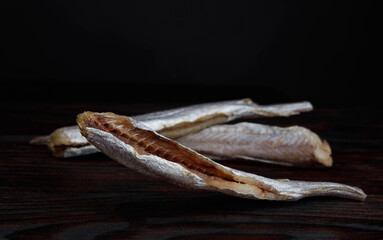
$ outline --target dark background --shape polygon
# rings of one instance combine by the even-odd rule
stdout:
[[[239,1],[205,1],[53,0],[0,0],[0,239],[82,239],[352,239],[383,239],[383,122],[381,98],[382,39],[377,37],[382,31],[382,9],[367,1]],[[77,114],[86,111],[110,111],[121,114],[134,115],[161,110],[177,105],[249,97],[260,103],[269,103],[308,100],[314,104],[315,111],[288,118],[267,118],[248,121],[277,126],[299,125],[308,128],[330,143],[334,164],[332,168],[290,168],[247,161],[224,161],[224,165],[275,179],[339,182],[362,188],[368,195],[365,202],[329,197],[314,197],[291,202],[255,201],[177,187],[129,170],[101,153],[69,159],[54,158],[46,147],[29,145],[29,141],[36,136],[49,134],[59,127],[74,125]]]
[[[376,35],[382,30],[373,11],[378,8],[368,1],[146,1],[118,1],[114,0],[70,1],[51,0],[47,1],[2,1],[1,56],[2,62],[0,76],[2,82],[1,101],[56,102],[196,102],[249,97],[260,103],[309,100],[316,106],[361,106],[380,105],[381,55],[380,41]]]

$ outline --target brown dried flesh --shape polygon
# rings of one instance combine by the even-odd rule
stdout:
[[[142,129],[138,129],[134,127],[128,118],[123,119],[123,127],[116,127],[111,120],[106,117],[98,114],[93,118],[88,118],[88,123],[89,127],[96,128],[110,133],[122,141],[131,146],[141,155],[150,154],[163,158],[169,161],[181,164],[188,169],[197,171],[200,173],[213,177],[218,177],[224,180],[239,182],[234,180],[232,176],[221,169],[219,169],[212,163],[206,161],[200,156],[195,154],[195,153],[184,147],[180,148],[178,144],[174,144],[174,142],[158,135],[153,132]]]

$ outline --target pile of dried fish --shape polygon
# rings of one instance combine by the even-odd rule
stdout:
[[[32,140],[33,144],[47,144],[56,157],[72,157],[101,151],[127,167],[143,174],[161,178],[185,187],[215,191],[246,198],[277,200],[297,200],[304,197],[322,195],[343,197],[360,200],[364,200],[366,196],[361,189],[342,184],[326,182],[311,182],[283,180],[275,180],[233,169],[214,162],[208,156],[216,160],[239,158],[262,161],[289,166],[319,164],[329,167],[332,165],[331,150],[327,142],[320,139],[318,135],[305,128],[296,126],[283,128],[252,123],[222,124],[236,119],[245,118],[288,116],[312,110],[311,104],[307,102],[261,106],[248,99],[229,101],[196,105],[136,116],[132,118],[111,113],[101,113],[85,112],[77,117],[78,126],[64,127],[55,131],[49,136],[39,137]]]

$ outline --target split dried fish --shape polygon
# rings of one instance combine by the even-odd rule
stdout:
[[[159,134],[143,124],[125,116],[121,116],[111,113],[101,113],[85,112],[78,116],[77,121],[83,135],[87,140],[111,158],[131,169],[143,174],[164,179],[174,184],[189,188],[220,192],[231,195],[246,198],[276,200],[295,200],[311,196],[336,196],[360,200],[364,200],[366,196],[361,189],[338,183],[324,182],[314,182],[279,180],[271,179],[223,166],[196,152],[174,141]]]
[[[264,106],[255,103],[251,100],[247,98],[247,99],[209,103],[195,105],[157,112],[142,115],[133,117],[136,120],[142,122],[149,127],[167,137],[172,138],[183,136],[195,132],[199,131],[209,126],[225,123],[236,119],[243,118],[273,117],[280,116],[289,116],[299,114],[300,112],[311,111],[313,107],[310,102],[304,102],[285,104],[279,104]]]
[[[252,123],[239,123],[232,125],[225,124],[210,127],[196,133],[191,134],[175,139],[179,143],[215,160],[239,158],[289,166],[302,166],[323,165],[328,167],[332,167],[331,149],[326,141],[322,141],[319,136],[308,129],[303,127],[295,126],[285,128]]]
[[[289,116],[312,110],[312,105],[308,102],[303,102],[283,104],[265,105],[260,105],[255,103],[247,97],[246,99],[200,104],[151,113],[135,116],[133,118],[144,123],[152,129],[167,137],[172,138],[183,136],[203,129],[210,126],[228,122],[236,119],[243,118],[271,117],[280,116]],[[99,151],[95,147],[91,146],[88,142],[81,134],[77,126],[70,126],[57,129],[49,136],[37,137],[30,142],[33,144],[39,144],[48,145],[55,157],[71,157],[89,154]]]

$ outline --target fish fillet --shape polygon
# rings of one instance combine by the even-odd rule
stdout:
[[[331,150],[327,142],[320,139],[318,135],[306,128],[297,126],[288,127],[284,128],[253,123],[240,123],[231,125],[227,124],[213,126],[198,132],[174,139],[179,143],[188,147],[204,155],[217,160],[239,158],[260,161],[282,165],[293,166],[298,166],[323,165],[328,167],[332,166]]]
[[[172,138],[183,136],[203,129],[210,126],[223,123],[241,118],[271,117],[278,116],[289,116],[312,110],[312,105],[308,102],[289,103],[285,104],[263,105],[257,104],[247,98],[246,99],[199,104],[151,113],[135,116],[133,118],[144,123],[151,128],[167,137]],[[91,146],[85,138],[80,133],[78,126],[69,126],[60,128],[51,133],[50,136],[41,136],[31,140],[32,144],[48,145],[54,156],[59,157],[71,157],[89,154],[98,152],[97,148]]]
[[[111,113],[105,113],[83,112],[77,119],[82,135],[91,143],[107,155],[130,169],[146,175],[164,179],[174,184],[189,188],[219,192],[239,197],[256,199],[279,200],[291,201],[312,196],[332,196],[343,197],[358,200],[364,200],[366,196],[361,189],[338,183],[324,182],[315,182],[276,180],[234,169],[221,165],[198,153],[172,140],[157,133],[142,123],[125,116],[121,116]]]

